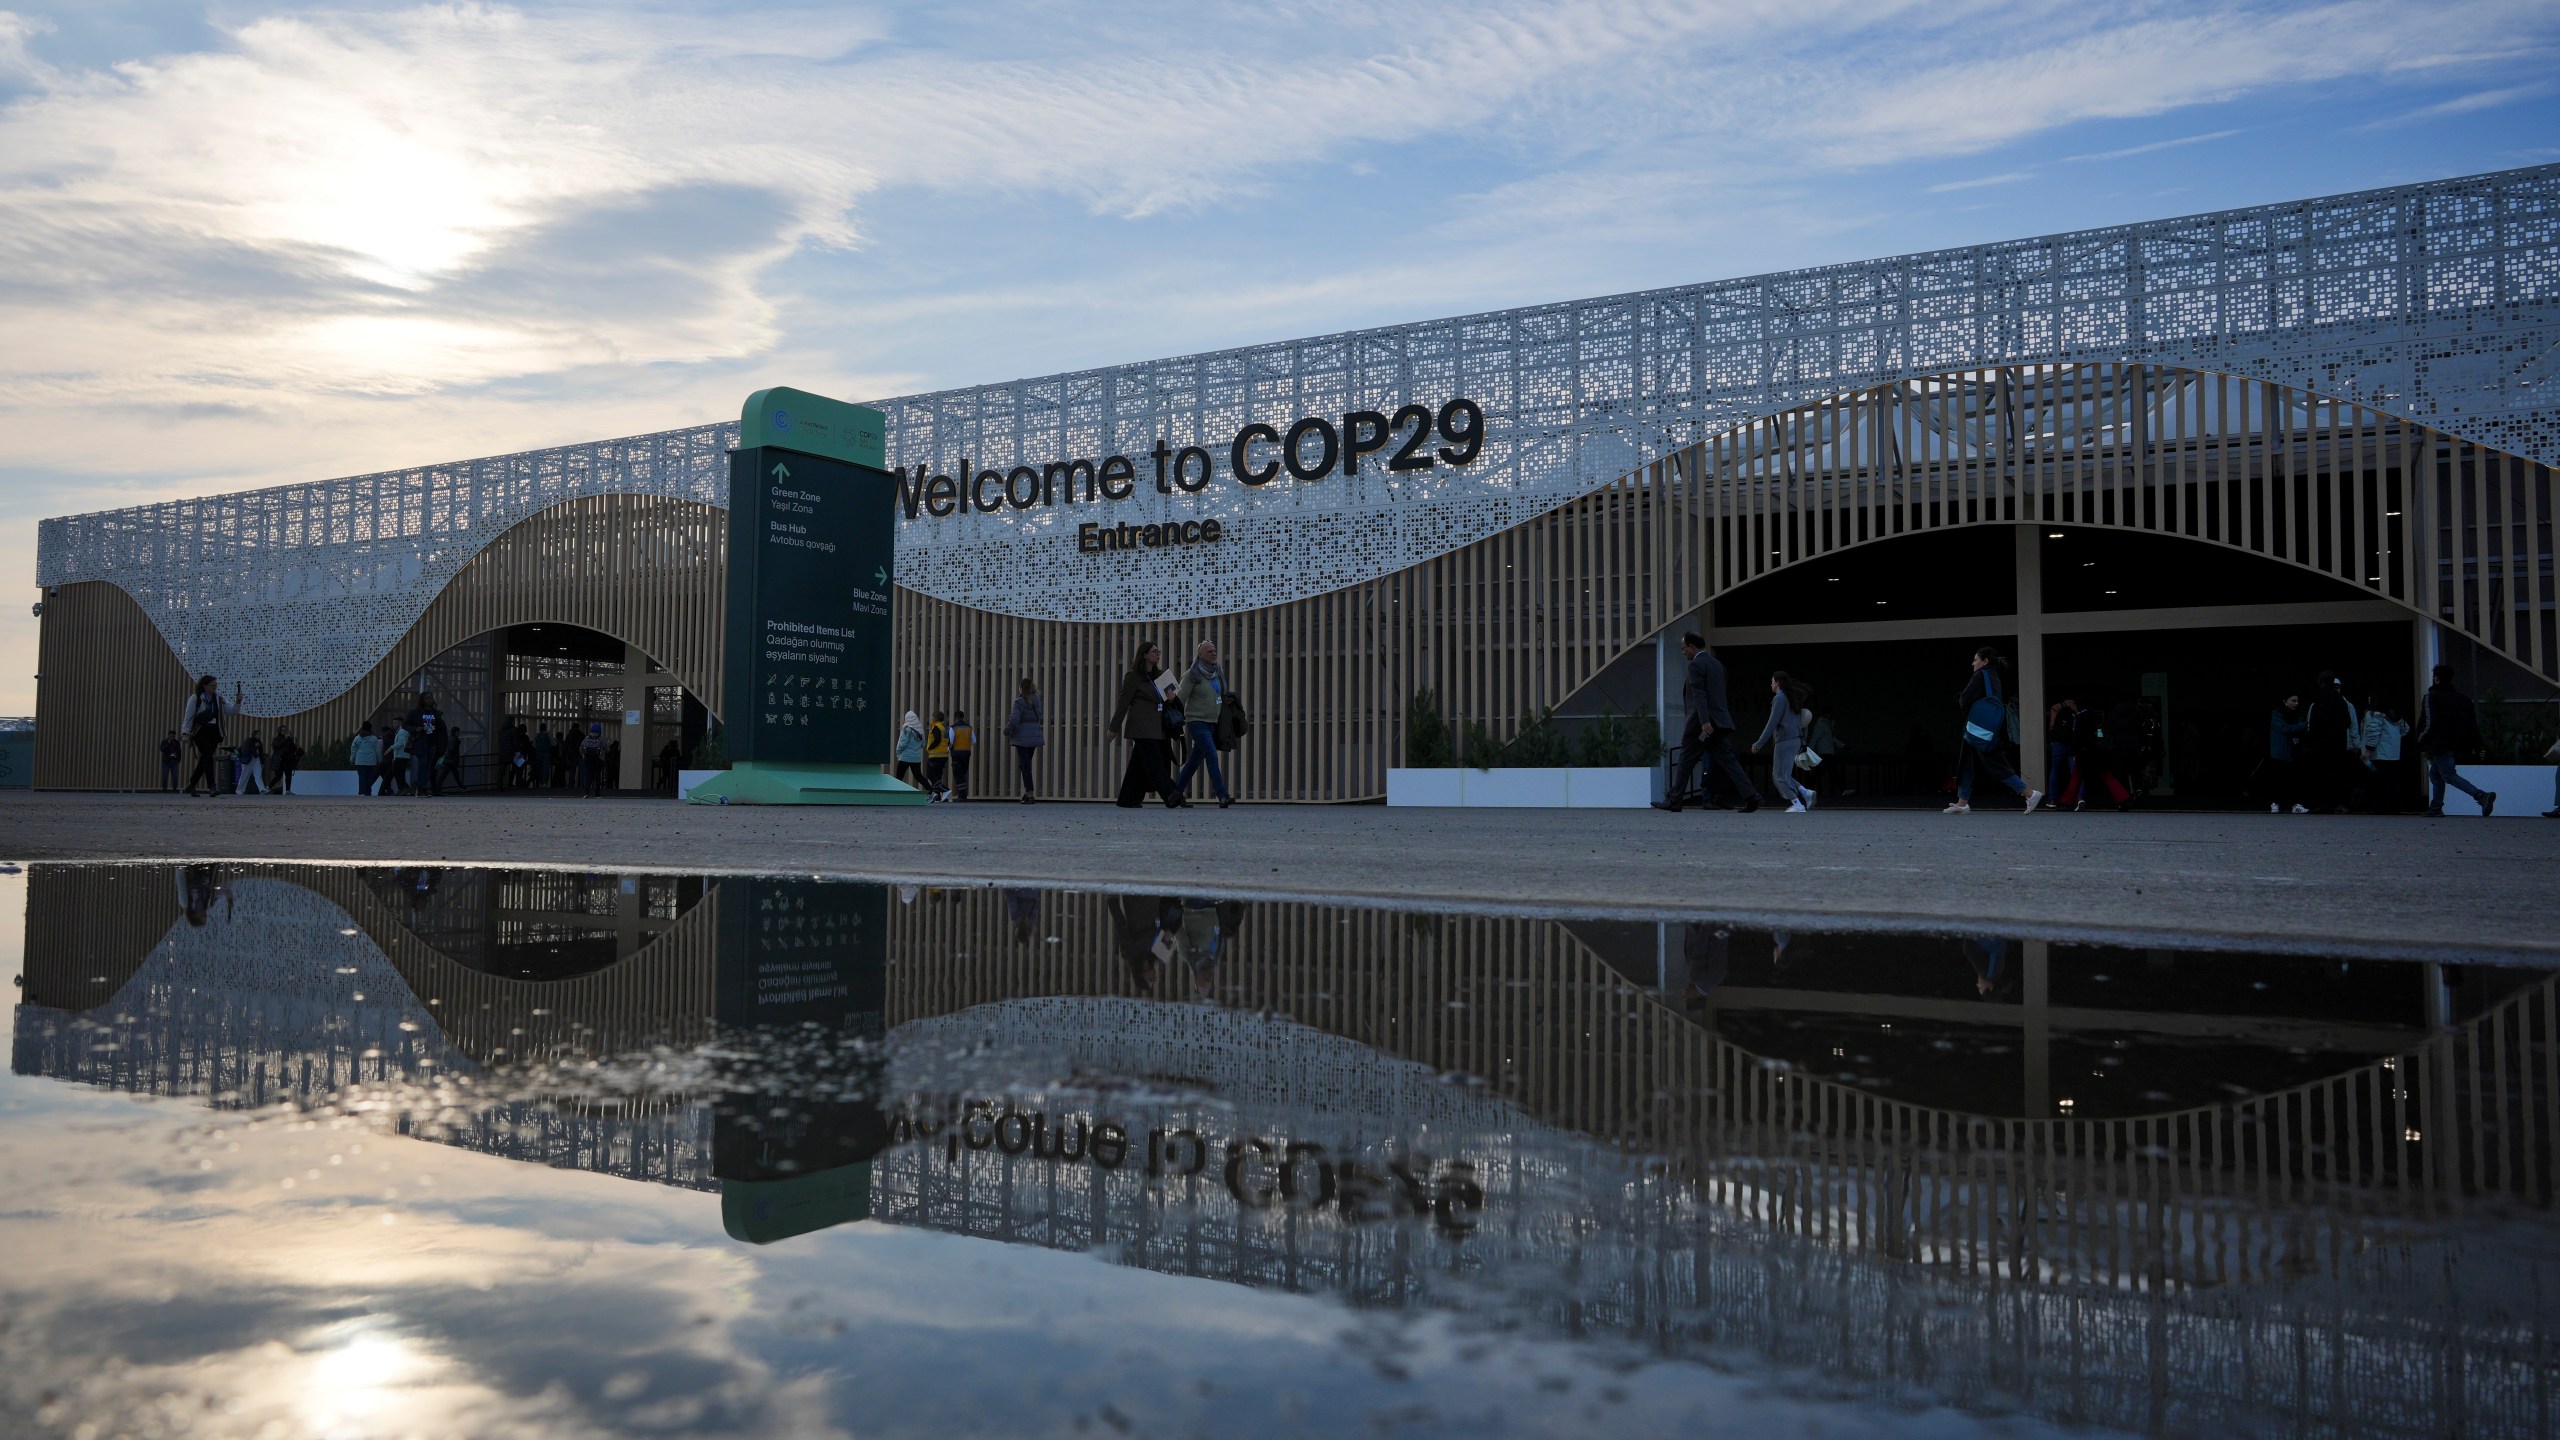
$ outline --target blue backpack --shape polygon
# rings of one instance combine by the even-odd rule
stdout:
[[[1982,672],[1985,694],[1970,707],[1964,730],[1965,741],[1979,750],[1988,751],[1997,746],[2008,727],[2007,710],[2002,697],[1996,667],[1986,666]]]

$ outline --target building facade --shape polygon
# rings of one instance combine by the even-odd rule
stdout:
[[[2362,691],[2406,707],[2426,662],[2453,657],[2520,695],[2560,680],[2551,533],[2560,436],[2560,167],[2549,166],[2316,200],[1301,340],[877,402],[899,475],[899,710],[972,709],[988,741],[1020,677],[1048,695],[1044,794],[1106,796],[1122,760],[1102,732],[1116,678],[1143,639],[1179,659],[1214,638],[1256,725],[1233,767],[1252,798],[1340,802],[1377,798],[1421,708],[1442,715],[1477,760],[1554,713],[1663,712],[1678,703],[1662,642],[1693,626],[1742,656],[1741,694],[1766,650],[1815,683],[1886,791],[1906,727],[1945,729],[1969,644],[1989,639],[2017,656],[2025,758],[2041,769],[2044,700],[2069,687],[2133,705],[2156,738],[2155,787],[2189,794],[2292,676],[2296,656],[2329,655]],[[438,672],[486,678],[486,716],[606,717],[624,735],[623,778],[719,712],[727,452],[736,426],[732,424],[45,521],[38,785],[141,788],[193,673],[242,684],[247,714],[322,739],[341,736]],[[1010,767],[988,763],[981,792],[1011,794]],[[2164,660],[2210,651],[2220,670]]]

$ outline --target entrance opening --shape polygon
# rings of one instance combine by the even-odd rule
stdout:
[[[2012,660],[2013,704],[2044,710],[2068,697],[2101,716],[2114,769],[2138,795],[2185,807],[2223,808],[2253,802],[2253,777],[2269,753],[2269,714],[2289,695],[2307,695],[2321,672],[2336,672],[2352,705],[2409,720],[2421,688],[2418,620],[2372,593],[2281,563],[2203,542],[2117,530],[2045,524],[1987,526],[1892,539],[1817,559],[1744,585],[1607,670],[1558,710],[1566,715],[1659,693],[1668,733],[1679,721],[1680,632],[1701,629],[1725,665],[1738,745],[1748,746],[1770,713],[1769,676],[1782,669],[1811,689],[1821,766],[1795,776],[1827,801],[1933,804],[1953,786],[1959,746],[1956,701],[1976,646],[1993,645]],[[1751,767],[1766,796],[1774,792],[1765,757]],[[2012,735],[2033,733],[2022,712]]]
[[[442,767],[444,788],[489,789],[558,794],[581,794],[580,740],[596,726],[607,752],[599,779],[601,789],[673,792],[677,770],[702,747],[709,713],[700,701],[643,652],[611,636],[578,626],[544,622],[486,632],[445,650],[375,711],[377,728],[397,724],[417,708],[421,694],[432,695],[446,721],[454,752]]]

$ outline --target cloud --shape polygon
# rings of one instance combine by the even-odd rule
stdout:
[[[2293,9],[2243,5],[2199,13],[2152,12],[2127,24],[2107,26],[2088,12],[2054,12],[2052,24],[2024,23],[2006,27],[2012,43],[1973,47],[1939,58],[1935,41],[1924,40],[1908,64],[1874,85],[1867,75],[1836,79],[1812,99],[1814,148],[1825,164],[1846,165],[1979,151],[2038,132],[2085,121],[2151,115],[2240,96],[2254,90],[2468,64],[2551,35],[2554,20],[2547,7],[2521,0],[2456,0],[2430,8],[2425,26],[2412,30],[2396,0],[2348,0]]]
[[[2369,130],[2388,128],[2438,118],[2467,114],[2537,97],[2550,92],[2553,87],[2548,81],[2477,91],[2372,122],[2359,128]]]
[[[1378,0],[1139,0],[1100,9],[1008,0],[963,9],[883,5],[705,14],[699,5],[270,4],[255,9],[64,5],[53,18],[0,15],[0,512],[13,526],[34,515],[666,428],[727,414],[744,391],[779,380],[871,396],[1331,328],[1836,259],[1902,245],[1889,166],[1991,152],[2056,130],[2250,96],[2418,86],[2476,107],[2532,89],[2515,70],[2560,39],[2560,13],[2528,0],[2449,0],[2413,32],[2384,0],[2221,6],[2160,0],[2096,9],[2062,0]],[[0,614],[0,711],[23,710],[32,625]],[[2007,154],[1937,192],[2016,183],[2041,157]],[[2223,137],[2224,130],[2106,148],[2073,159],[2114,159]],[[134,420],[111,450],[79,419],[108,412]],[[24,535],[0,536],[0,567],[26,575]]]
[[[2011,184],[2028,180],[2034,177],[2034,170],[2018,170],[1976,178],[1933,184],[1925,188],[1925,193],[1946,193]]]
[[[2063,157],[2064,161],[2077,163],[2098,162],[2127,158],[2224,139],[2243,133],[2242,129],[2234,128],[2172,138],[2111,150]]]

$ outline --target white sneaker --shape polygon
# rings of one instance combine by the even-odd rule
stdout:
[[[1803,809],[1809,811],[1816,807],[1817,798],[1813,792],[1805,791],[1800,802]]]
[[[2297,804],[2292,807],[2292,813],[2298,815],[2306,814],[2310,813],[2309,808],[2301,804]]]
[[[2269,813],[2273,815],[2282,813],[2280,804],[2270,804],[2269,809]]]
[[[1971,807],[1968,802],[1960,800],[1947,806],[1942,812],[1948,814],[1971,814]]]
[[[1785,813],[1796,814],[1808,813],[1808,807],[1803,801],[1799,800],[1792,803]]]
[[[2030,790],[2024,798],[2024,812],[2031,814],[2036,811],[2043,798],[2044,794],[2041,790]]]

